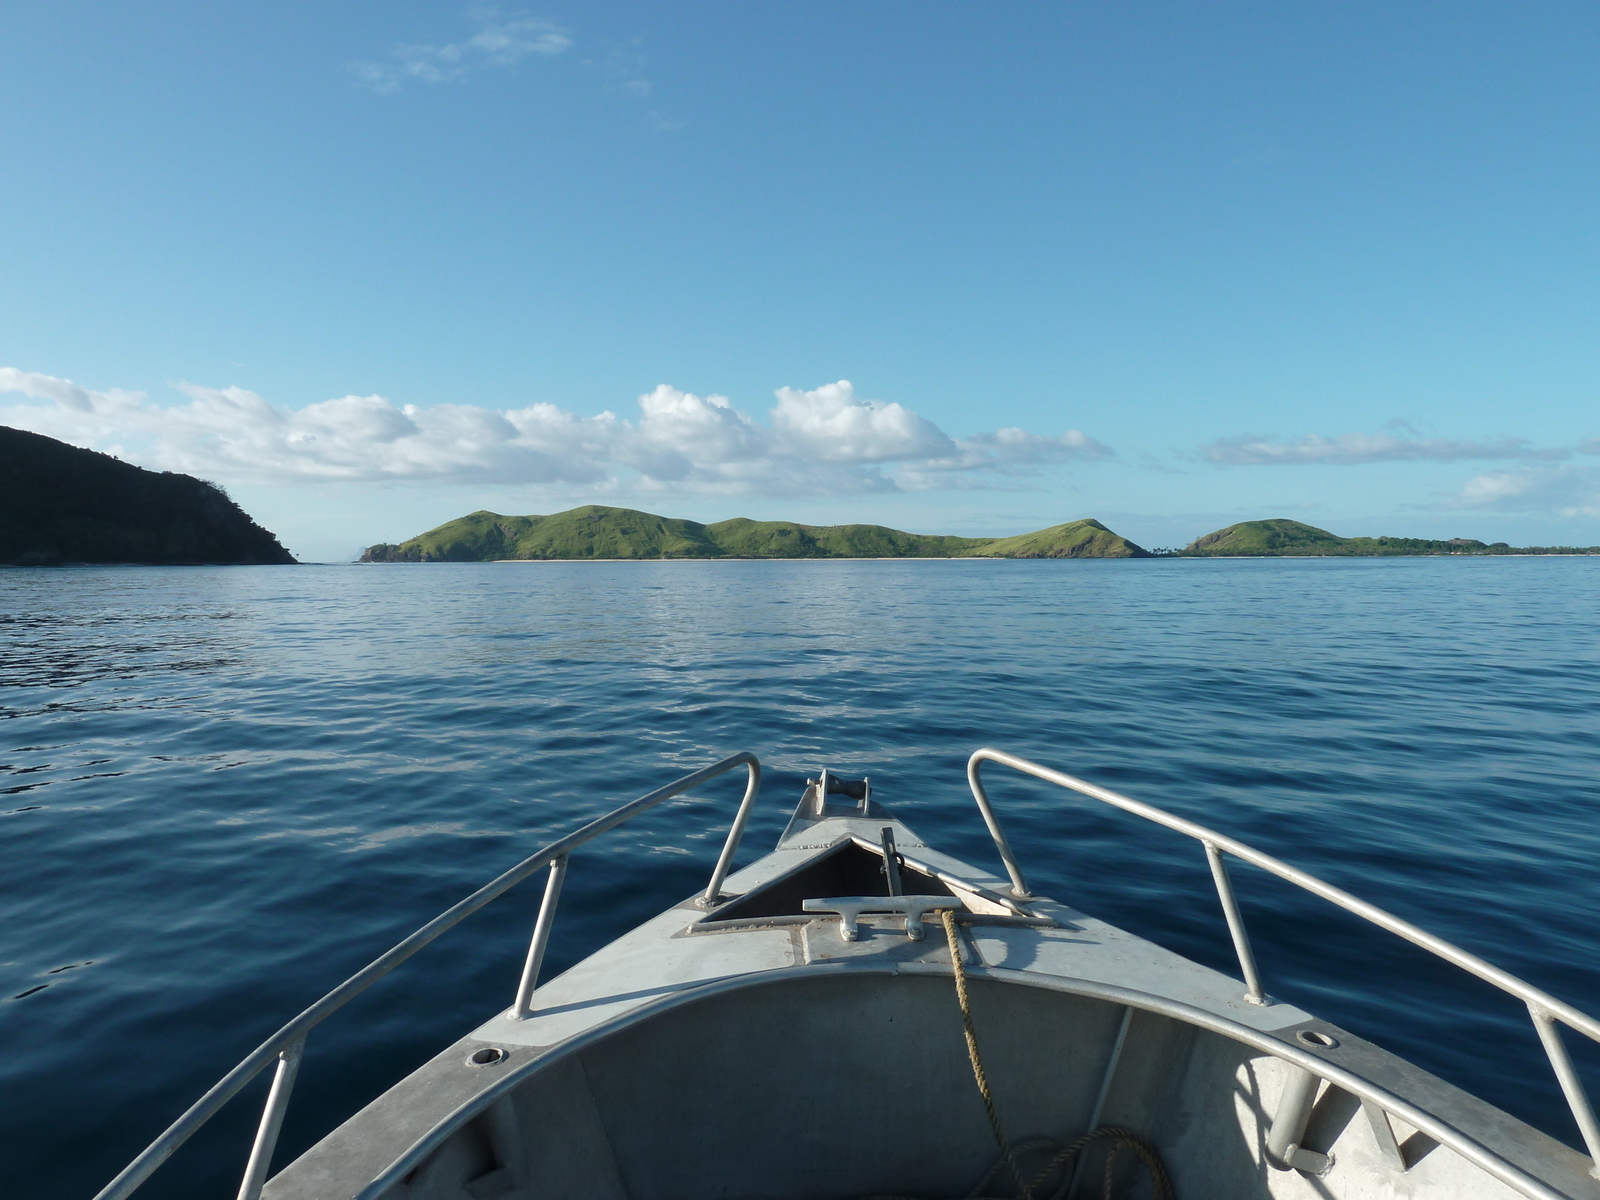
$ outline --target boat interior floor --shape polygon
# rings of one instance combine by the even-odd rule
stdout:
[[[885,1196],[939,1198],[968,1196],[997,1160],[996,1140],[974,1081],[950,977],[847,971],[757,984],[664,1011],[568,1053],[553,1055],[453,1135],[385,1194],[397,1200],[445,1200],[582,1196],[603,1200],[687,1200],[709,1196],[788,1200]],[[1397,1190],[1391,1152],[1353,1097],[1327,1084],[1315,1099],[1301,1144],[1331,1161],[1322,1173],[1278,1169],[1267,1160],[1267,1133],[1294,1071],[1286,1063],[1209,1030],[1094,998],[976,978],[970,982],[971,1007],[999,1118],[1030,1169],[1043,1161],[1026,1148],[1031,1141],[1068,1142],[1095,1124],[1129,1128],[1160,1147],[1177,1196],[1185,1200],[1472,1197],[1493,1200],[1518,1194],[1404,1124],[1391,1125],[1406,1165]],[[321,1196],[313,1154],[286,1169],[266,1190],[273,1200]],[[1149,1197],[1149,1176],[1130,1154],[1119,1165],[1116,1195]],[[1088,1158],[1073,1195],[1101,1196],[1101,1158]],[[1016,1195],[1016,1183],[1002,1177],[989,1194]]]

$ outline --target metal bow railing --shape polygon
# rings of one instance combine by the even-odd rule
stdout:
[[[704,908],[716,905],[760,787],[761,767],[756,757],[748,752],[733,755],[626,804],[538,851],[416,931],[295,1017],[225,1075],[98,1194],[94,1200],[120,1200],[128,1196],[258,1074],[275,1063],[274,1075],[239,1191],[238,1200],[259,1200],[309,1032],[329,1016],[450,929],[545,866],[549,875],[510,1017],[523,1020],[532,1014],[532,1002],[571,851],[643,812],[742,765],[748,767],[748,784],[707,888],[698,901]],[[1249,1003],[1267,1004],[1257,965],[1223,857],[1225,853],[1252,864],[1433,953],[1524,1002],[1594,1163],[1600,1165],[1600,1127],[1556,1026],[1558,1022],[1600,1043],[1600,1021],[1448,942],[1246,844],[1158,808],[1003,751],[983,747],[969,758],[967,779],[1010,878],[1014,898],[1024,902],[1032,897],[980,779],[981,764],[991,761],[1101,801],[1198,840],[1204,848],[1241,969]]]
[[[755,755],[742,751],[620,807],[537,852],[417,930],[294,1018],[231,1070],[99,1192],[95,1200],[119,1200],[132,1194],[146,1179],[248,1083],[274,1062],[277,1066],[238,1194],[238,1200],[259,1200],[309,1032],[344,1005],[450,929],[543,867],[551,869],[511,1015],[519,1020],[531,1016],[531,1001],[571,852],[583,844],[659,804],[742,765],[748,768],[747,787],[701,903],[706,906],[716,903],[760,788],[761,768]]]
[[[995,748],[981,748],[968,759],[968,779],[977,804],[999,848],[1017,899],[1029,898],[1026,884],[999,826],[979,775],[982,762],[995,762],[1031,776],[1080,793],[1202,842],[1246,985],[1245,1000],[1255,1004],[1267,1003],[1248,936],[1222,854],[1244,860],[1428,951],[1524,1002],[1591,1157],[1591,1174],[1600,1179],[1600,1125],[1555,1024],[1560,1023],[1600,1043],[1600,1021],[1466,951],[1340,889],[1241,842],[1163,810]]]

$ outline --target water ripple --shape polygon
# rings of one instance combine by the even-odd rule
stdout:
[[[10,570],[0,573],[0,766],[10,903],[0,961],[0,1114],[9,1135],[0,1193],[86,1197],[264,1034],[377,953],[544,841],[703,762],[744,747],[761,754],[768,778],[746,857],[772,844],[804,776],[822,765],[873,775],[874,789],[931,841],[987,863],[993,852],[964,788],[964,759],[977,744],[998,744],[1219,827],[1450,938],[1590,1011],[1600,1010],[1600,823],[1595,820],[1600,761],[1600,562],[1583,558],[1116,563],[632,563],[503,567]],[[1572,1126],[1518,1005],[1295,890],[1241,868],[1235,875],[1268,986],[1569,1139]],[[537,891],[527,886],[426,952],[316,1034],[283,1142],[291,1153],[509,999]],[[1114,811],[993,771],[990,787],[1036,886],[1227,970],[1231,954],[1199,847]],[[575,856],[549,958],[557,970],[701,885],[740,785],[730,780],[653,812]],[[163,1170],[160,1195],[212,1196],[238,1176],[250,1114],[238,1105]],[[1600,1086],[1600,1055],[1574,1044],[1581,1065]]]

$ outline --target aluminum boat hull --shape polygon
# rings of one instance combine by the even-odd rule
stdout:
[[[805,912],[806,898],[881,895],[885,828],[913,885],[953,897],[972,1018],[1001,1123],[1026,1164],[1032,1139],[1065,1142],[1099,1125],[1129,1128],[1160,1151],[1180,1200],[1411,1198],[1415,1200],[1600,1200],[1589,1158],[1395,1056],[1284,1001],[1249,1002],[1242,983],[1047,897],[1016,898],[1006,878],[940,853],[869,798],[853,805],[811,787],[775,851],[728,878],[716,905],[686,899],[531,992],[528,1014],[501,1012],[374,1101],[265,1184],[268,1200],[518,1200],[565,1196],[623,1200],[967,1195],[996,1160],[997,1146],[968,1060],[949,944],[933,915],[922,940],[908,938],[904,914],[864,914],[853,942],[837,912]],[[1133,1197],[1149,1194],[1131,1159],[1117,1181]],[[1100,1195],[1097,1166],[1074,1192]]]

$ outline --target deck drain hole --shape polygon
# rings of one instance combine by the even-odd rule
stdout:
[[[468,1064],[476,1066],[485,1066],[497,1064],[507,1058],[507,1053],[504,1049],[497,1047],[486,1047],[473,1052],[468,1059]]]
[[[1330,1035],[1314,1030],[1299,1030],[1296,1035],[1298,1040],[1307,1045],[1322,1048],[1336,1048],[1339,1044],[1338,1040]]]

